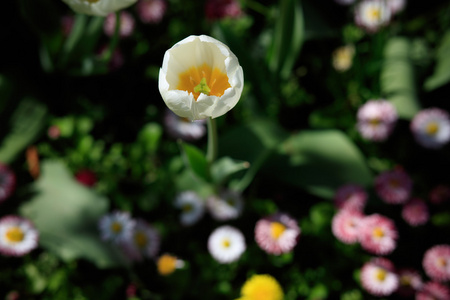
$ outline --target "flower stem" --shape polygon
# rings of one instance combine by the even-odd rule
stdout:
[[[109,63],[118,44],[119,40],[120,22],[121,20],[120,15],[120,11],[115,12],[116,20],[114,32],[114,33],[109,44],[109,46],[103,57],[104,61],[108,63]]]
[[[217,156],[218,150],[218,141],[217,128],[216,121],[210,117],[210,118],[207,119],[208,137],[207,152],[207,160],[210,166],[212,165],[212,164],[215,160]]]

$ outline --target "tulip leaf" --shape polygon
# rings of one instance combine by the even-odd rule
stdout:
[[[230,176],[238,172],[249,168],[249,163],[245,161],[236,160],[227,156],[219,159],[211,166],[211,174],[214,182],[218,183],[222,183]]]
[[[316,195],[327,198],[331,198],[338,187],[344,184],[351,183],[359,184],[366,187],[372,183],[372,175],[366,163],[363,155],[347,136],[338,130],[309,130],[298,133],[292,136],[279,146],[278,152],[269,159],[264,169],[266,177],[276,175],[275,179],[296,186],[303,188],[309,192]]]
[[[382,92],[386,96],[388,100],[392,102],[396,108],[399,116],[406,119],[410,119],[420,110],[420,106],[416,89],[416,83],[414,77],[414,69],[412,60],[410,56],[410,50],[412,47],[411,41],[409,39],[402,37],[397,37],[389,39],[384,50],[384,59],[380,77],[380,81]]]
[[[206,157],[202,151],[196,147],[192,145],[180,142],[179,142],[183,157],[185,161],[186,166],[198,177],[208,182],[210,179],[208,162]]]
[[[445,33],[442,39],[440,45],[438,46],[436,58],[436,63],[433,75],[430,76],[426,81],[424,85],[425,89],[429,91],[436,89],[449,82],[450,82],[450,30]]]
[[[116,248],[101,240],[98,230],[98,220],[109,211],[109,201],[92,190],[78,183],[63,163],[59,161],[53,160],[51,161],[43,161],[41,165],[42,172],[34,187],[36,193],[31,200],[23,204],[19,209],[20,214],[30,219],[35,224],[40,234],[39,245],[47,250],[56,253],[62,260],[69,261],[82,258],[92,261],[98,268],[105,268],[125,265],[125,260]]]

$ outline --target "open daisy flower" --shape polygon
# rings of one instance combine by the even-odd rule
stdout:
[[[38,246],[39,233],[32,223],[28,220],[18,216],[10,215],[0,218],[0,253],[7,256],[22,256],[30,252]]]
[[[419,111],[414,117],[410,124],[410,128],[417,143],[426,148],[433,149],[438,149],[442,147],[450,141],[450,118],[447,112],[438,108],[429,108]]]
[[[238,218],[241,214],[243,210],[244,204],[243,200],[240,193],[230,190],[223,190],[219,195],[215,195],[208,197],[206,205],[212,217],[216,220],[220,221],[224,221]]]
[[[438,282],[431,281],[426,283],[425,283],[419,291],[417,291],[415,298],[417,300],[446,300],[450,299],[450,289],[446,286]]]
[[[195,224],[203,215],[205,210],[205,203],[195,192],[191,191],[186,191],[177,195],[174,203],[175,207],[179,208],[183,211],[180,216],[180,220],[181,224],[187,226]]]
[[[384,258],[374,258],[363,265],[360,275],[361,283],[364,289],[371,294],[377,296],[387,296],[392,294],[399,286],[399,280],[398,276],[395,272],[393,263],[389,260]]]
[[[359,240],[362,247],[364,249],[371,253],[379,255],[385,255],[389,254],[396,248],[398,236],[398,232],[393,221],[387,217],[377,214],[373,214],[363,218],[359,225]]]
[[[95,16],[106,16],[110,13],[116,12],[133,4],[138,0],[63,0],[69,7],[77,13]]]
[[[282,288],[276,279],[270,275],[266,274],[255,274],[245,282],[241,289],[241,297],[235,300],[284,300],[284,294]]]
[[[354,184],[347,184],[338,188],[334,196],[334,203],[338,209],[350,209],[359,211],[363,211],[367,201],[368,196],[366,191],[361,186]]]
[[[146,220],[138,219],[136,221],[136,225],[133,230],[131,235],[125,240],[121,244],[123,250],[127,257],[134,261],[142,261],[145,257],[150,258],[154,258],[158,252],[160,248],[160,236],[157,230],[152,226],[145,221]]]
[[[1,163],[0,164],[0,203],[10,197],[14,190],[16,185],[16,177],[12,170],[6,165]]]
[[[129,238],[132,232],[135,225],[135,221],[131,219],[129,212],[115,211],[102,217],[99,222],[100,235],[103,240],[110,241],[117,244]]]
[[[198,140],[204,136],[206,132],[205,120],[199,120],[191,121],[186,118],[182,118],[178,116],[170,110],[167,108],[164,119],[164,124],[167,131],[170,136],[176,139],[181,139],[185,141],[193,141]]]
[[[370,100],[358,109],[357,116],[357,128],[363,138],[372,141],[381,142],[387,139],[393,130],[397,121],[398,117],[396,109],[391,103],[384,99],[380,99],[378,100]]]
[[[414,198],[404,205],[401,213],[403,218],[409,225],[413,226],[417,226],[425,224],[429,219],[429,214],[428,207],[423,200],[418,198]]]
[[[439,281],[450,281],[450,245],[443,244],[441,245],[437,245],[432,247],[425,252],[422,263],[424,269],[427,275],[434,280]]]
[[[389,204],[402,204],[406,203],[409,199],[412,189],[413,183],[409,175],[401,168],[394,168],[396,169],[385,171],[378,175],[375,179],[375,189],[377,193],[383,201]]]
[[[362,220],[364,216],[360,211],[354,210],[341,210],[335,214],[332,220],[332,232],[337,239],[346,244],[350,244],[358,242],[359,232],[359,227]]]
[[[158,258],[156,263],[158,272],[161,275],[166,276],[171,274],[177,269],[183,268],[185,264],[184,261],[179,259],[175,256],[166,253],[162,255]]]
[[[391,10],[387,5],[385,0],[364,0],[359,2],[355,9],[355,23],[367,31],[372,33],[377,31],[383,26],[389,23],[391,16]]]
[[[242,92],[244,82],[242,69],[237,58],[225,44],[211,37],[204,35],[190,36],[177,43],[165,53],[162,67],[159,74],[159,90],[163,99],[168,107],[177,115],[192,120],[204,119],[209,117],[214,118],[221,116],[233,108],[238,102]]]
[[[256,223],[255,230],[255,239],[260,248],[270,254],[278,255],[289,252],[296,246],[299,235],[300,237],[301,230],[297,223],[297,221],[285,213],[277,213],[261,219]]]
[[[244,236],[241,231],[234,227],[225,225],[215,229],[209,236],[207,246],[210,253],[213,257],[216,260],[220,263],[230,263],[238,260],[246,249],[246,245]]]

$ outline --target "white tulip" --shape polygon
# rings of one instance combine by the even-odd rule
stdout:
[[[198,36],[190,36],[177,43],[165,53],[162,67],[159,74],[159,90],[167,106],[178,116],[194,120],[204,119],[209,117],[214,118],[221,116],[233,108],[238,102],[242,92],[244,82],[242,69],[237,58],[225,44],[209,36],[202,35]]]
[[[138,0],[62,0],[77,13],[95,16],[106,16],[110,13],[112,13],[127,7],[135,3]]]

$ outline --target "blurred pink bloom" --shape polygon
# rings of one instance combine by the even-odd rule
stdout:
[[[74,22],[74,15],[65,15],[61,17],[61,29],[64,37],[68,37],[70,34],[71,33]]]
[[[139,0],[136,5],[137,5],[137,12],[141,21],[147,24],[155,24],[160,23],[164,16],[166,12],[167,8],[167,4],[165,0]]]
[[[137,220],[131,235],[121,243],[121,247],[125,254],[130,260],[135,261],[141,261],[145,258],[152,258],[156,257],[157,253],[159,252],[161,240],[160,236],[157,230],[152,226],[145,221],[146,220],[138,219]]]
[[[407,0],[386,0],[386,2],[391,12],[391,14],[396,14],[404,10],[406,3]]]
[[[47,131],[47,135],[50,136],[48,137],[54,140],[59,138],[61,134],[61,132],[60,128],[56,125],[53,125],[49,127]]]
[[[434,204],[440,204],[449,200],[450,198],[450,186],[441,184],[436,186],[430,191],[429,196],[430,202]]]
[[[375,179],[375,189],[380,198],[385,202],[389,204],[404,204],[409,200],[412,189],[413,184],[411,179],[407,173],[400,167],[394,168],[396,169],[386,171],[378,175]]]
[[[413,226],[417,226],[425,224],[429,219],[429,213],[428,208],[426,204],[423,200],[418,198],[414,198],[405,204],[402,209],[402,217],[409,225]]]
[[[134,18],[133,17],[129,12],[125,11],[120,11],[120,15],[119,36],[123,38],[129,37],[134,32],[135,22]],[[111,37],[114,35],[116,24],[116,14],[114,13],[109,13],[105,19],[104,26],[104,31],[107,36]]]
[[[382,99],[377,100],[370,100],[360,107],[357,113],[357,128],[363,138],[372,141],[381,142],[387,139],[393,130],[398,118],[397,112],[394,106],[389,101]]]
[[[0,220],[0,253],[6,256],[23,256],[38,247],[39,233],[32,222],[27,219],[13,215],[2,216]]]
[[[432,247],[425,252],[422,263],[424,269],[427,275],[434,280],[439,281],[450,281],[450,245],[445,244],[441,244]]]
[[[75,173],[75,177],[78,182],[88,187],[92,187],[98,182],[96,174],[92,171],[88,169],[81,169]]]
[[[342,242],[348,244],[356,243],[358,241],[359,233],[359,228],[361,221],[364,217],[364,216],[360,211],[347,209],[338,211],[334,216],[332,220],[332,231],[335,237]]]
[[[0,162],[0,203],[4,201],[10,197],[15,189],[16,185],[16,177],[13,171],[6,165]]]
[[[428,108],[420,111],[415,115],[410,124],[410,128],[417,143],[426,148],[433,149],[437,149],[441,148],[450,141],[450,120],[449,115],[446,111],[439,108]]]
[[[197,140],[203,137],[206,133],[206,128],[205,124],[207,119],[195,120],[191,121],[185,118],[180,117],[174,113],[168,108],[165,113],[164,122],[166,128],[169,135],[174,138],[178,139],[179,138],[185,141],[192,141]]]
[[[278,255],[289,252],[296,246],[301,230],[297,223],[297,221],[285,213],[277,213],[261,219],[256,223],[255,230],[255,239],[260,248],[270,254]]]
[[[108,65],[109,70],[112,71],[116,70],[123,66],[125,60],[120,48],[116,48],[113,52]],[[107,45],[103,45],[105,46],[101,47],[98,53],[98,56],[101,57],[107,52],[105,51],[109,51],[109,46]]]
[[[418,300],[449,300],[450,298],[450,289],[446,286],[440,283],[431,281],[424,284],[421,289],[417,291],[415,299]]]
[[[395,223],[390,219],[384,216],[377,214],[373,214],[363,218],[359,225],[359,240],[362,248],[371,253],[379,255],[385,255],[389,254],[396,248],[398,236],[398,232],[396,228]]]
[[[388,259],[377,257],[379,258],[374,258],[369,261],[365,263],[361,269],[360,278],[362,286],[366,291],[373,295],[378,296],[387,296],[391,295],[395,291],[396,291],[399,285],[399,280],[398,276],[395,272],[393,263]]]
[[[410,297],[414,295],[416,291],[420,289],[421,288],[423,284],[422,279],[418,271],[415,270],[410,268],[404,268],[399,270],[398,269],[397,275],[398,273],[399,281],[400,285],[397,291],[398,294],[404,297]]]
[[[387,5],[385,0],[363,0],[356,5],[355,10],[355,23],[370,33],[373,33],[377,31],[382,27],[386,25],[390,22],[391,18],[391,10]]]
[[[207,0],[205,7],[205,11],[207,19],[213,20],[225,18],[237,18],[241,16],[242,12],[241,7],[239,1],[233,0]]]
[[[334,196],[334,202],[336,207],[340,209],[351,209],[361,211],[363,211],[366,204],[368,195],[364,189],[360,186],[356,184],[347,184],[338,188]]]

